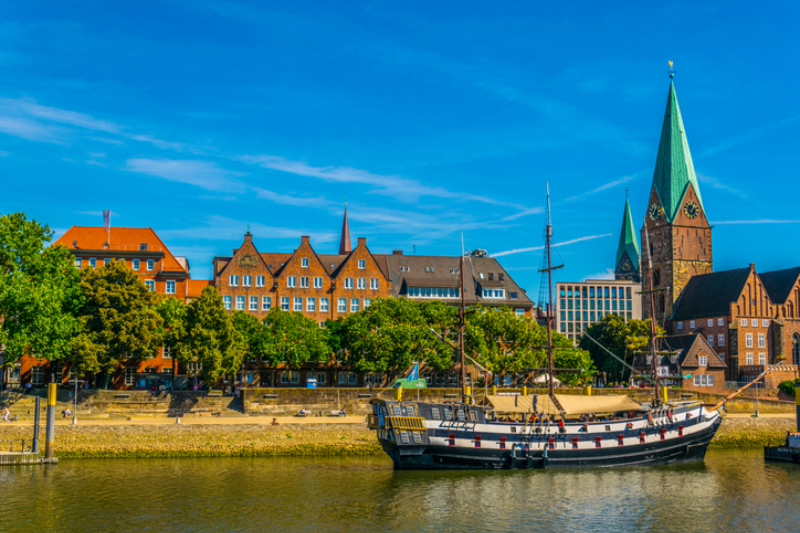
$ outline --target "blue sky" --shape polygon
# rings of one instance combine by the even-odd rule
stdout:
[[[798,125],[798,4],[790,2],[565,3],[497,2],[217,2],[213,1],[39,2],[8,0],[0,3],[0,213],[21,211],[61,232],[73,225],[102,225],[101,210],[110,208],[114,226],[153,227],[176,254],[189,256],[194,278],[209,278],[212,256],[229,254],[250,225],[260,251],[292,251],[305,233],[320,253],[335,253],[345,197],[348,203],[353,236],[365,236],[372,251],[457,255],[463,230],[467,247],[498,253],[541,245],[545,181],[551,182],[555,242],[575,242],[557,249],[567,267],[557,273],[561,281],[596,277],[612,269],[627,186],[637,222],[644,216],[668,87],[667,60],[675,61],[677,90],[708,216],[714,226],[715,270],[757,264],[760,272],[799,264],[800,254],[791,244],[800,238]],[[506,254],[502,262],[535,301],[541,251]]]

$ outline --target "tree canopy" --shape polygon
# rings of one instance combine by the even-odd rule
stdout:
[[[285,363],[291,368],[299,368],[304,364],[310,362],[328,362],[331,352],[328,342],[329,335],[327,330],[319,326],[316,321],[296,312],[288,312],[277,309],[270,312],[263,320],[263,332],[256,342],[256,353],[265,361],[274,366]]]
[[[586,332],[606,348],[631,365],[637,352],[649,351],[650,331],[650,320],[631,320],[627,322],[618,315],[606,315],[603,320],[590,326]],[[608,374],[610,380],[623,380],[631,373],[621,363],[585,336],[579,346],[590,353],[592,359],[599,370]],[[664,334],[663,330],[658,327],[657,334]]]

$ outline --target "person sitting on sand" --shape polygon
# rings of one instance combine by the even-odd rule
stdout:
[[[279,425],[279,424],[276,418],[273,418],[271,424],[272,426],[276,426]]]
[[[7,406],[3,408],[3,421],[8,423],[9,419],[10,412]]]
[[[62,418],[67,418],[72,416],[72,413],[70,409],[69,408],[65,408],[62,412]]]

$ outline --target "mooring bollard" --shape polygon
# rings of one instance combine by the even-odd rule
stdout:
[[[56,383],[49,383],[47,389],[47,411],[46,432],[45,455],[45,460],[49,462],[53,460],[54,446],[55,415],[56,407],[56,396],[57,388]]]
[[[38,454],[40,450],[39,449],[39,437],[40,415],[40,401],[41,399],[37,396],[35,399],[34,427],[33,434],[33,453]]]

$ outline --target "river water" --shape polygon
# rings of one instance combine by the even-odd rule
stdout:
[[[429,532],[443,533],[472,531],[525,532],[708,532],[800,532],[800,466],[764,464],[761,451],[710,451],[704,464],[672,467],[579,470],[569,471],[438,472],[394,472],[388,458],[257,458],[65,460],[53,467],[5,467],[0,470],[0,532],[232,532],[303,531],[324,532]]]

